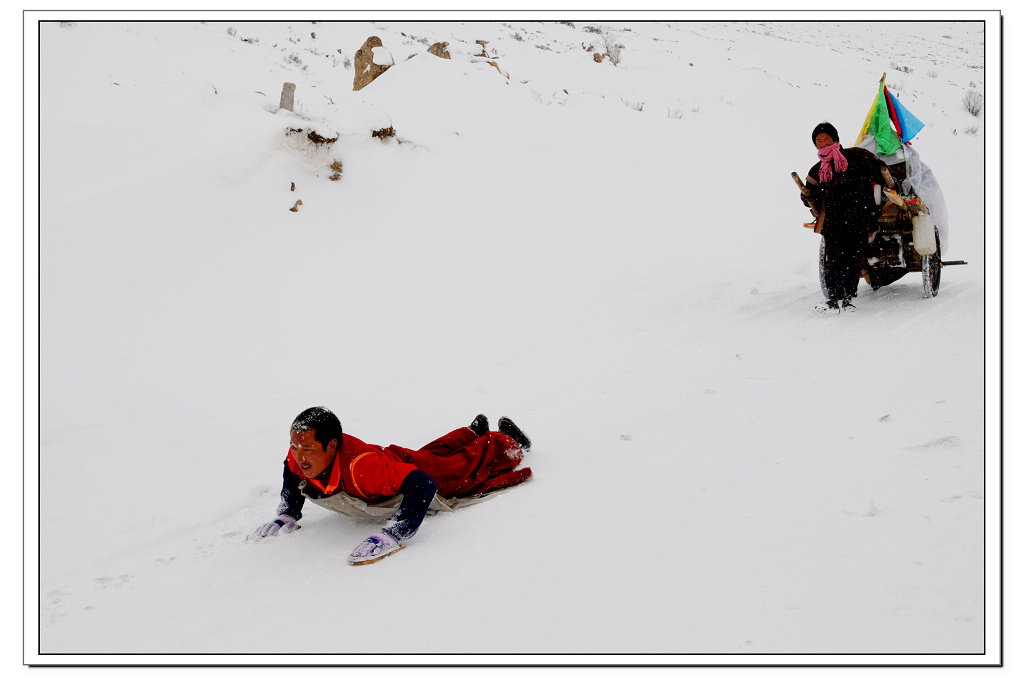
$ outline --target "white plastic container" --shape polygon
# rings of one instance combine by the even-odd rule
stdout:
[[[913,231],[913,241],[915,250],[920,256],[933,255],[936,251],[935,229],[933,221],[930,215],[926,213],[920,213],[912,217]]]

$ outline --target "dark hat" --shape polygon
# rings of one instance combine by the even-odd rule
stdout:
[[[826,133],[836,142],[840,141],[838,133],[834,126],[827,122],[822,122],[815,127],[812,133],[812,142],[815,142],[817,137],[821,133]]]

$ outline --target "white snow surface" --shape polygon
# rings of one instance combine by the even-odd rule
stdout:
[[[970,89],[998,99],[998,86],[986,90],[986,27],[975,22],[411,22],[79,22],[40,26],[38,577],[30,576],[26,616],[38,615],[38,663],[207,662],[449,663],[491,656],[500,662],[857,662],[973,662],[998,652],[991,601],[1000,592],[985,564],[999,521],[985,515],[997,493],[998,435],[985,430],[999,416],[984,374],[998,363],[985,319],[999,308],[985,234],[985,145],[997,132],[998,108],[973,118],[960,103]],[[379,527],[307,505],[298,532],[253,544],[245,536],[275,514],[290,421],[303,408],[323,404],[337,412],[346,431],[372,443],[417,447],[483,413],[510,416],[532,436],[532,482],[477,506],[428,518],[405,550],[371,566],[346,565],[350,550]],[[790,176],[816,162],[810,129],[828,119],[852,146],[883,74],[903,104],[927,125],[913,144],[941,183],[949,210],[951,245],[938,297],[926,300],[918,273],[874,293],[861,281],[857,313],[819,316],[818,243]],[[379,36],[397,63],[370,86],[353,93],[351,57],[370,34]],[[296,83],[295,112],[278,110],[281,85]],[[317,150],[288,128],[338,138]],[[607,43],[621,45],[618,64],[592,59]],[[435,41],[449,41],[450,61],[425,53]],[[500,68],[473,60],[481,38]],[[370,132],[389,125],[397,135],[380,140]]]
[[[385,47],[374,47],[372,50],[372,63],[379,66],[390,66],[394,64],[394,60],[390,52]]]

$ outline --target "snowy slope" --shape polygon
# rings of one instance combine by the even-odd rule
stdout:
[[[81,662],[83,655],[212,655],[212,661],[352,660],[495,654],[557,660],[557,654],[661,655],[670,662],[788,654],[872,654],[884,661],[975,661],[994,649],[986,597],[984,513],[997,493],[986,476],[986,397],[985,316],[999,295],[986,287],[985,162],[986,126],[997,131],[996,109],[975,119],[960,104],[967,90],[987,91],[983,23],[670,22],[666,23],[104,23],[81,21],[40,30],[40,364],[38,638],[43,662]],[[420,445],[481,413],[513,416],[533,437],[533,482],[475,508],[429,518],[406,551],[369,568],[349,567],[345,555],[376,528],[307,505],[299,533],[254,545],[243,539],[275,509],[289,421],[317,403],[336,410],[347,431],[371,443]],[[818,316],[817,248],[788,172],[805,172],[815,160],[809,130],[827,118],[852,145],[883,72],[903,103],[927,125],[914,143],[943,186],[951,216],[951,242],[943,257],[970,263],[945,270],[939,297],[927,301],[916,273],[874,293],[862,284],[858,313],[831,318]],[[350,59],[369,35],[379,36],[398,64],[368,87],[353,93]],[[307,127],[339,136],[329,153],[293,142],[284,131]],[[622,47],[619,65],[592,60],[608,35]],[[295,114],[276,109],[284,81],[297,84]],[[449,41],[450,62],[425,53],[437,40]],[[473,60],[481,38],[500,69]],[[382,142],[368,133],[383,123],[397,136]],[[328,179],[335,158],[345,165],[341,181]]]

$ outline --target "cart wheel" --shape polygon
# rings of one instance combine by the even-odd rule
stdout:
[[[937,230],[935,238],[936,242],[936,250],[934,254],[929,256],[923,256],[921,261],[922,267],[923,286],[925,293],[925,298],[929,298],[937,296],[939,288],[942,267],[941,254],[941,247]]]
[[[819,273],[819,283],[823,296],[828,300],[828,291],[826,286],[825,273],[826,254],[824,237],[822,236],[820,243],[818,267]]]

